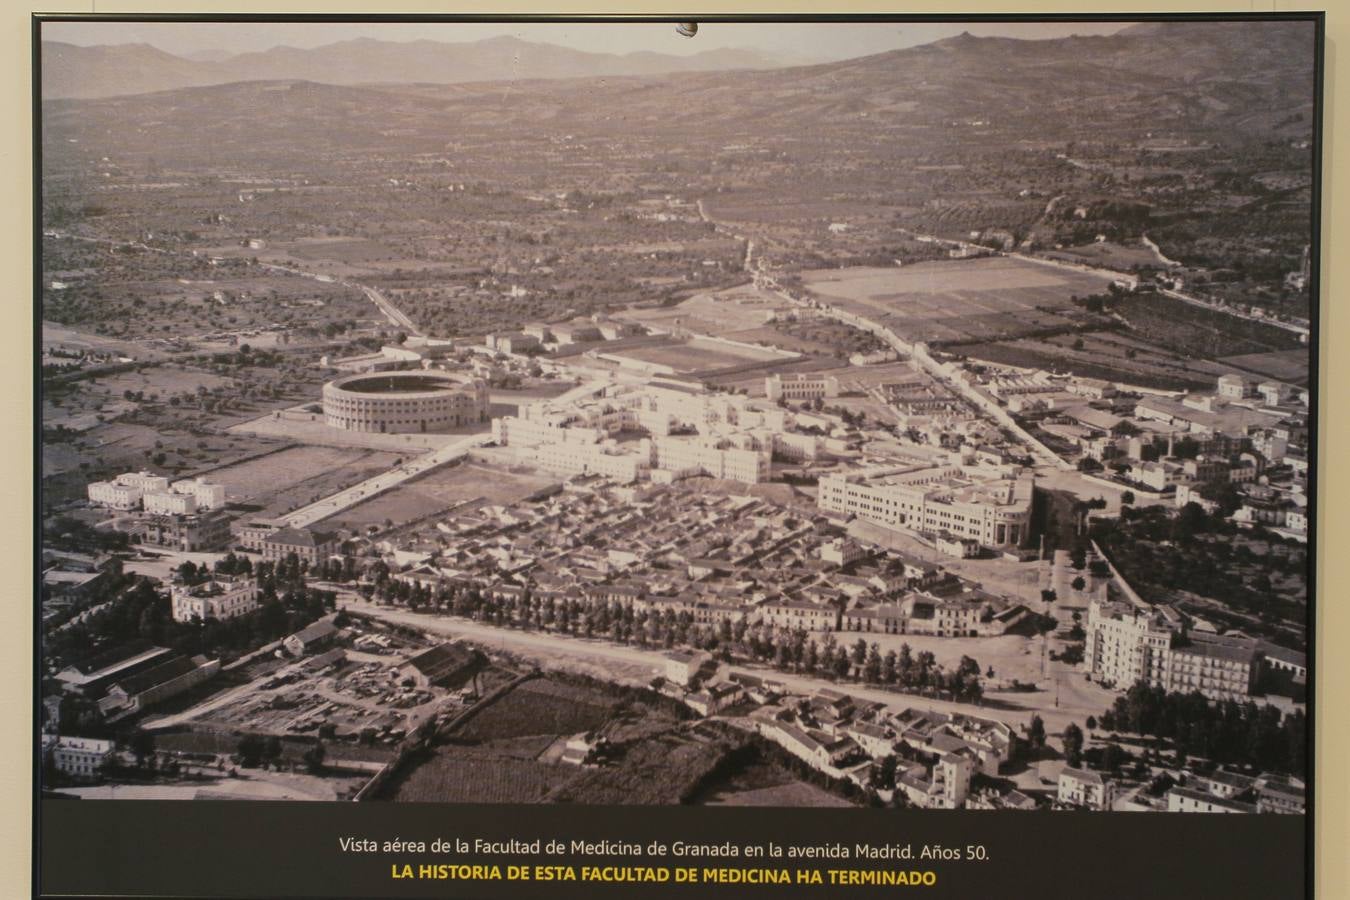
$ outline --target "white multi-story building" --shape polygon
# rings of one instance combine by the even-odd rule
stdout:
[[[956,809],[963,806],[969,794],[970,785],[975,766],[969,757],[960,753],[943,753],[929,770],[918,764],[897,777],[897,789],[903,791],[914,805],[924,808]]]
[[[793,462],[799,461],[814,460],[819,456],[823,439],[816,435],[774,431],[770,439],[772,453]]]
[[[87,495],[90,502],[118,510],[129,510],[137,508],[141,503],[143,492],[139,487],[111,482],[92,482],[87,487]]]
[[[1084,669],[1103,682],[1124,689],[1141,680],[1170,692],[1189,693],[1197,691],[1212,700],[1240,699],[1248,696],[1255,687],[1263,655],[1255,640],[1196,634],[1186,637],[1178,614],[1165,612],[1163,608],[1141,609],[1125,603],[1095,599],[1090,602],[1085,630]]]
[[[856,541],[846,538],[836,538],[831,541],[820,545],[819,554],[821,560],[841,567],[850,565],[868,555],[866,550]]]
[[[1217,395],[1226,399],[1242,399],[1251,395],[1251,382],[1239,375],[1233,374],[1225,374],[1217,379]]]
[[[837,473],[820,478],[817,503],[821,510],[852,514],[869,521],[918,532],[936,534],[943,531],[993,547],[1017,547],[1029,539],[1034,485],[1033,477],[995,478],[957,466],[910,469],[889,469],[857,474]]]
[[[231,577],[218,575],[208,582],[192,586],[174,585],[171,590],[172,616],[175,621],[186,622],[196,619],[203,621],[208,619],[225,620],[246,614],[258,608],[259,591],[255,580],[247,577]]]
[[[649,441],[643,440],[637,444],[634,452],[626,452],[609,442],[598,444],[563,442],[520,448],[516,456],[546,471],[565,474],[598,475],[626,484],[636,481],[645,476],[650,468],[651,453]]]
[[[54,767],[59,771],[75,778],[90,779],[97,777],[100,771],[110,760],[113,754],[113,741],[82,737],[60,736],[50,746],[49,751]]]
[[[725,445],[729,442],[706,438],[684,439],[675,437],[657,438],[652,442],[654,467],[682,476],[703,474],[714,478],[758,484],[769,479],[771,468],[770,454],[763,449],[745,449]]]
[[[1065,767],[1061,772],[1058,783],[1057,799],[1062,804],[1102,811],[1108,811],[1112,809],[1115,797],[1114,783],[1095,772]]]
[[[172,483],[172,492],[193,496],[195,500],[197,509],[217,509],[225,506],[225,486],[221,484],[209,483],[199,477],[194,479],[183,479]]]
[[[1095,599],[1089,603],[1084,654],[1084,668],[1101,680],[1126,688],[1141,679],[1160,684],[1165,677],[1166,667],[1165,656],[1172,640],[1173,626],[1160,612],[1141,610],[1124,603],[1105,602]]]
[[[579,445],[599,443],[605,436],[602,428],[568,427],[569,418],[558,413],[552,416],[539,416],[535,418],[513,417],[502,417],[492,420],[492,432],[494,441],[502,446],[517,445],[570,444]]]
[[[838,379],[833,376],[810,376],[803,373],[786,377],[776,373],[767,377],[765,383],[766,395],[770,401],[784,400],[797,402],[807,400],[831,398],[837,397],[839,393]]]
[[[188,515],[196,512],[197,506],[196,498],[193,494],[172,492],[167,490],[146,493],[143,498],[144,508],[148,513],[157,514],[167,514]]]
[[[157,476],[145,471],[135,473],[125,473],[118,476],[115,480],[118,484],[137,487],[144,493],[169,490],[169,482],[167,478],[162,476]]]

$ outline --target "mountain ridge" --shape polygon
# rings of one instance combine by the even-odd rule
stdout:
[[[595,53],[503,35],[474,42],[452,43],[427,40],[397,42],[361,37],[310,48],[284,46],[214,58],[224,51],[208,51],[193,58],[176,55],[144,43],[84,46],[49,40],[42,41],[42,94],[44,99],[94,99],[235,82],[297,79],[332,84],[399,83],[450,84],[500,80],[643,76],[682,72],[775,68],[798,63],[753,50],[720,48],[685,56],[643,51],[624,53]]]

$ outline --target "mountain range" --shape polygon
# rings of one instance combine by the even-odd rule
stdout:
[[[247,81],[300,80],[333,85],[408,83],[450,84],[488,81],[657,75],[668,73],[777,68],[806,61],[742,49],[715,49],[684,56],[642,51],[624,54],[586,52],[565,47],[504,36],[467,43],[449,43],[427,40],[396,42],[360,38],[308,49],[280,46],[263,51],[231,55],[222,51],[199,51],[183,58],[145,43],[84,46],[55,41],[42,41],[42,98],[97,98]]]
[[[616,133],[659,135],[668,143],[762,134],[818,141],[894,141],[948,148],[955,139],[1006,148],[1025,142],[1136,140],[1150,133],[1184,133],[1201,142],[1295,141],[1310,138],[1313,117],[1313,27],[1307,22],[1260,23],[1170,22],[1111,34],[1035,41],[963,35],[919,46],[837,62],[768,70],[688,72],[677,78],[642,76],[515,80],[509,67],[497,70],[498,82],[337,85],[298,79],[235,82],[89,100],[50,99],[43,114],[48,147],[99,134],[110,150],[137,152],[150,148],[251,155],[266,147],[284,148],[302,136],[361,151],[444,147],[448,136],[572,133],[602,138]]]

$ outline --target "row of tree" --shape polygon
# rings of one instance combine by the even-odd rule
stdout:
[[[615,601],[537,596],[527,587],[521,594],[494,598],[475,585],[435,588],[393,580],[377,572],[374,593],[389,602],[401,603],[412,609],[430,609],[502,627],[533,629],[580,637],[604,637],[621,644],[669,649],[683,647],[706,650],[727,661],[737,657],[754,659],[784,671],[897,687],[907,691],[942,695],[966,702],[978,702],[982,696],[979,663],[966,656],[951,670],[937,665],[932,652],[913,653],[907,644],[883,654],[877,644],[860,639],[845,646],[830,632],[819,640],[804,629],[790,629],[723,618],[719,623],[696,624],[690,611],[633,609],[633,605]]]
[[[1104,730],[1129,732],[1172,742],[1179,753],[1203,758],[1221,764],[1234,764],[1302,776],[1306,765],[1307,735],[1306,715],[1300,710],[1286,713],[1273,706],[1233,700],[1212,702],[1197,691],[1186,694],[1166,691],[1141,680],[1134,685],[1101,716],[1099,723]]]

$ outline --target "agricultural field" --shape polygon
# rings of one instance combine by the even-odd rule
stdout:
[[[801,781],[784,768],[756,754],[754,758],[741,768],[704,785],[691,800],[694,805],[723,806],[804,807],[847,808],[853,806],[849,802],[817,786]]]
[[[1108,288],[1112,280],[1103,276],[1008,258],[986,258],[956,261],[926,262],[903,267],[811,270],[802,273],[804,285],[813,294],[849,312],[882,321],[905,339],[939,344],[1015,338],[1029,334],[1067,330],[1090,320],[1072,304],[1072,297],[1100,293]]]
[[[387,520],[398,525],[441,512],[452,506],[469,501],[493,505],[507,505],[518,501],[556,481],[546,477],[517,473],[494,467],[461,463],[440,468],[351,507],[323,521],[322,527],[358,530],[369,525],[383,524]],[[384,458],[393,454],[378,454]]]
[[[616,805],[666,805],[684,802],[722,757],[735,748],[729,740],[710,738],[696,732],[672,731],[620,748],[612,764],[587,770],[554,793],[551,799],[556,802]]]
[[[398,774],[382,792],[382,799],[404,801],[623,804],[672,804],[684,802],[715,765],[740,743],[734,738],[726,738],[686,725],[669,711],[638,699],[622,700],[602,689],[572,684],[554,677],[526,681],[464,721],[439,744]],[[567,737],[594,730],[608,741],[606,761],[600,766],[579,767],[559,761]]]
[[[614,700],[598,692],[572,686],[555,680],[535,679],[521,684],[504,697],[476,714],[454,732],[457,740],[490,741],[534,735],[565,735],[598,728],[614,710]]]
[[[1244,371],[1267,377],[1278,381],[1296,385],[1307,385],[1309,378],[1310,355],[1306,349],[1299,349],[1223,357],[1217,361],[1223,364]]]
[[[1142,268],[1160,268],[1166,266],[1155,251],[1142,243],[1124,244],[1112,241],[1102,241],[1054,250],[1043,251],[1041,255],[1051,259],[1061,259],[1068,262],[1122,271],[1130,271]]]
[[[542,802],[551,791],[576,775],[577,768],[550,765],[536,761],[533,755],[520,755],[520,743],[511,741],[490,741],[479,745],[448,744],[428,751],[426,756],[404,767],[380,792],[380,799],[398,802],[519,803]]]
[[[1164,390],[1189,390],[1212,389],[1218,376],[1231,370],[1222,365],[1189,357],[1138,341],[1118,332],[1084,332],[1072,335],[964,345],[952,351],[974,360],[1031,369],[1043,369],[1054,372],[1070,372],[1080,377],[1088,377]]]
[[[1210,359],[1227,356],[1301,350],[1307,356],[1307,346],[1301,343],[1299,334],[1263,322],[1240,318],[1220,311],[1196,306],[1159,293],[1124,294],[1111,310],[1127,322],[1131,330],[1142,339],[1184,355]]]

